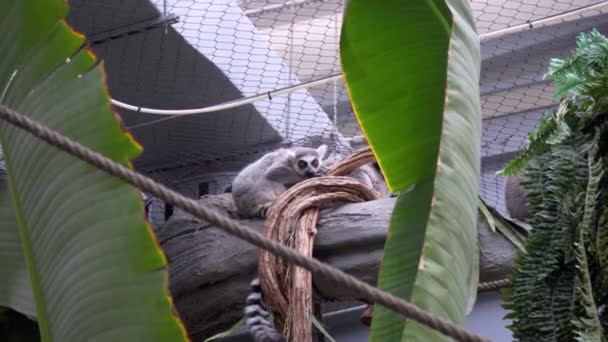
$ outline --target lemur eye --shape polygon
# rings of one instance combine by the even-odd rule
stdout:
[[[298,163],[298,166],[303,169],[306,168],[307,164],[307,162],[302,160],[301,159]]]
[[[319,163],[317,159],[313,160],[311,164],[312,164],[312,166],[316,168],[317,166],[318,168]]]

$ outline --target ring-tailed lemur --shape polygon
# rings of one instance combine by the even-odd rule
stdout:
[[[526,198],[526,194],[523,188],[520,183],[521,180],[519,176],[511,175],[506,179],[505,186],[505,204],[508,212],[511,218],[519,220],[524,222],[528,219],[530,214]]]
[[[269,208],[277,198],[291,186],[308,178],[317,176],[320,169],[327,149],[327,145],[321,145],[316,149],[304,147],[282,148],[269,153],[246,167],[237,175],[232,184],[232,194],[238,214],[243,218],[254,217],[266,217]]]
[[[231,189],[237,211],[241,217],[266,217],[268,209],[278,197],[290,187],[301,181],[318,175],[327,149],[327,145],[321,145],[317,149],[302,147],[298,147],[287,149],[281,149],[271,152],[244,168],[233,181]],[[277,342],[284,341],[283,336],[274,329],[271,316],[267,307],[263,301],[259,280],[257,276],[251,283],[251,290],[246,302],[245,310],[246,324],[251,334],[256,342]]]
[[[281,342],[285,341],[284,337],[274,328],[272,321],[272,317],[263,299],[259,278],[256,277],[251,283],[251,289],[246,301],[245,312],[245,322],[255,342]]]
[[[336,162],[338,157],[334,156],[325,160],[326,146],[322,145],[316,149],[298,147],[291,149],[281,149],[270,153],[243,169],[235,179],[231,188],[238,213],[244,217],[257,216],[265,217],[268,209],[274,200],[288,188],[305,179],[327,172],[328,168]],[[278,342],[285,341],[284,337],[274,329],[271,315],[263,299],[259,278],[256,277],[251,283],[250,293],[246,301],[245,312],[246,324],[255,342]],[[390,196],[382,175],[372,164],[365,164],[348,175],[376,190],[384,197]]]

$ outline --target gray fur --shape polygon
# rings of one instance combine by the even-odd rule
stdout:
[[[272,323],[272,317],[263,299],[259,278],[255,277],[251,283],[251,291],[246,301],[245,312],[245,322],[249,331],[255,342],[284,342],[285,340],[281,334],[275,329]]]
[[[507,210],[510,216],[515,219],[525,222],[529,217],[529,212],[526,198],[526,194],[520,183],[520,177],[513,175],[507,178],[505,185],[505,202]]]
[[[356,169],[348,175],[358,180],[369,187],[375,190],[380,194],[382,198],[387,198],[391,196],[385,181],[381,172],[376,169],[372,164],[366,164]]]
[[[269,153],[246,167],[237,175],[232,184],[232,192],[238,215],[243,218],[256,217],[266,218],[268,209],[278,197],[290,187],[297,183],[309,178],[318,176],[327,148],[325,144],[316,149],[304,147],[297,147],[286,149],[282,148]]]
[[[356,169],[347,175],[357,180],[381,194],[381,198],[386,198],[391,197],[391,193],[390,193],[383,176],[379,168],[375,167],[375,163],[368,163]],[[332,154],[323,162],[323,172],[327,172],[328,169],[340,159],[340,155]]]

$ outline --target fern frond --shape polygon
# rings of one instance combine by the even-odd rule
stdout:
[[[595,236],[594,240],[596,248],[595,247],[598,267],[598,277],[599,287],[603,289],[608,293],[608,208],[604,208],[603,212],[599,219]]]
[[[606,90],[608,90],[608,83],[605,82],[608,68],[608,39],[594,29],[588,33],[581,33],[577,39],[577,47],[573,55],[565,60],[557,59],[551,59],[549,69],[545,77],[553,79],[556,87],[553,97],[556,98],[566,96],[569,92],[576,97],[585,96],[589,96],[596,100],[606,96]]]
[[[554,79],[556,87],[555,97],[569,96],[561,101],[559,109],[550,116],[543,119],[537,131],[530,135],[530,143],[521,155],[506,166],[502,173],[519,172],[522,178],[521,185],[526,191],[531,217],[530,222],[534,229],[526,241],[526,253],[520,253],[516,259],[512,278],[512,288],[505,290],[504,307],[512,311],[506,316],[512,319],[511,329],[516,340],[533,341],[608,341],[608,179],[603,168],[608,165],[608,39],[595,30],[578,36],[577,48],[573,56],[564,60],[552,59],[547,77]]]
[[[574,128],[578,128],[579,120],[572,117],[575,105],[571,100],[563,100],[560,104],[557,110],[550,115],[541,119],[538,129],[529,134],[529,143],[520,154],[508,163],[500,170],[496,174],[499,176],[507,176],[517,174],[523,170],[531,158],[546,151],[549,145],[555,145],[560,143],[570,136],[572,131],[571,124]]]
[[[571,324],[574,280],[574,263],[564,264],[567,250],[571,248],[573,241],[570,228],[580,220],[582,213],[577,196],[564,196],[564,193],[581,194],[587,178],[585,153],[583,151],[588,149],[580,138],[578,139],[567,138],[568,146],[559,145],[551,147],[546,153],[532,159],[522,174],[522,185],[526,190],[532,216],[531,223],[534,229],[526,242],[527,255],[522,253],[517,257],[512,290],[504,297],[505,307],[513,312],[508,316],[514,321],[510,327],[515,338],[523,340],[532,339],[543,341],[572,341],[574,328]]]
[[[542,153],[546,148],[547,143],[544,141],[548,138],[555,135],[558,127],[555,120],[551,117],[545,117],[540,120],[539,127],[536,131],[529,134],[529,142],[528,146],[524,148],[520,155],[516,157],[505,165],[502,170],[499,170],[496,175],[505,177],[511,175],[518,174],[535,155]]]
[[[600,132],[598,127],[596,128],[596,132],[590,146],[588,154],[588,182],[585,194],[583,218],[579,229],[582,230],[582,233],[585,238],[585,245],[589,244],[589,237],[592,232],[592,222],[595,218],[596,212],[597,199],[599,194],[599,187],[603,174],[603,163],[602,159],[595,160],[599,149]]]
[[[576,336],[576,340],[581,341],[601,341],[602,331],[597,309],[594,299],[588,259],[585,246],[589,244],[589,238],[592,228],[592,222],[595,215],[595,211],[600,181],[603,174],[602,160],[595,160],[598,152],[599,132],[599,128],[596,128],[596,133],[590,145],[588,156],[588,161],[589,179],[585,195],[583,219],[577,228],[578,238],[574,245],[574,249],[577,265],[576,264],[577,274],[575,284],[576,302],[578,314],[573,319],[572,324],[577,327]]]
[[[575,283],[577,314],[572,319],[572,324],[576,327],[575,340],[583,342],[590,341],[596,341],[600,342],[602,339],[602,329],[596,305],[593,298],[590,274],[585,249],[583,229],[580,229],[578,239],[574,247],[577,263],[576,269],[577,271]]]

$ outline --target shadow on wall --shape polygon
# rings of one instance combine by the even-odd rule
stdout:
[[[241,98],[243,94],[218,67],[193,47],[169,25],[166,29],[159,28],[94,44],[93,49],[105,65],[108,85],[113,98],[137,106],[165,109],[199,108]],[[134,162],[140,168],[172,167],[194,161],[211,160],[216,158],[245,152],[255,145],[266,145],[280,142],[282,138],[266,121],[252,104],[223,111],[180,118],[131,130],[135,137],[144,147],[144,154]],[[125,1],[117,0],[93,2],[82,0],[72,0],[67,20],[73,27],[89,36],[105,32],[146,20],[157,18],[162,15],[150,0],[135,0]],[[161,118],[165,116],[136,113],[128,110],[118,109],[127,127]]]

